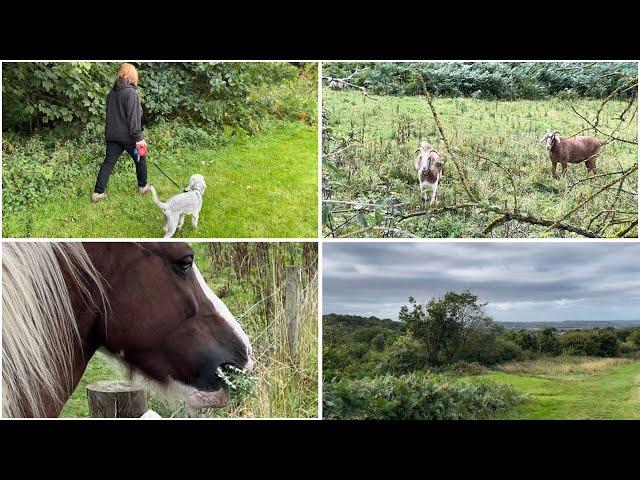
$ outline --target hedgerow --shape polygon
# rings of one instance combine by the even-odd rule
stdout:
[[[349,81],[354,84],[365,87],[372,93],[383,95],[419,95],[425,90],[436,96],[449,97],[469,97],[490,100],[540,99],[555,95],[565,98],[604,98],[627,81],[627,75],[637,76],[637,64],[629,62],[622,63],[606,62],[589,64],[573,62],[451,62],[420,62],[346,63],[338,62],[323,65],[323,75],[332,77],[345,78],[355,71],[365,68]],[[631,88],[623,94],[630,97],[635,92]]]

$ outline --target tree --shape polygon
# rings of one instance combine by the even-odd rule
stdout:
[[[627,338],[628,341],[640,348],[640,329],[637,329],[632,332],[631,332]]]
[[[468,291],[460,293],[450,291],[440,298],[432,298],[424,307],[416,302],[413,297],[408,298],[411,308],[404,306],[400,309],[399,319],[405,323],[409,332],[425,346],[429,363],[435,365],[441,365],[453,361],[459,351],[463,349],[471,332],[484,332],[493,333],[493,320],[483,312],[486,304],[478,303],[478,297]]]
[[[557,355],[561,353],[561,348],[555,335],[553,328],[546,327],[537,334],[537,351],[544,354]]]

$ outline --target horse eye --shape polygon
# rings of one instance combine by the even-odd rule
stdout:
[[[193,258],[190,256],[181,259],[175,262],[175,264],[180,270],[185,272],[192,268],[193,262]]]

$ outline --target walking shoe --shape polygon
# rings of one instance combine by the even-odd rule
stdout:
[[[96,203],[105,198],[108,195],[105,193],[100,193],[94,192],[91,197],[91,201],[94,203]]]
[[[138,187],[138,192],[141,194],[146,194],[149,190],[150,186],[151,185],[147,184],[143,187]]]

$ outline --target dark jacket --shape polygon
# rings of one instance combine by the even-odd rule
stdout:
[[[118,77],[108,96],[107,101],[105,135],[107,141],[139,142],[143,139],[143,129],[141,124],[142,110],[141,104],[135,86],[127,83]]]

